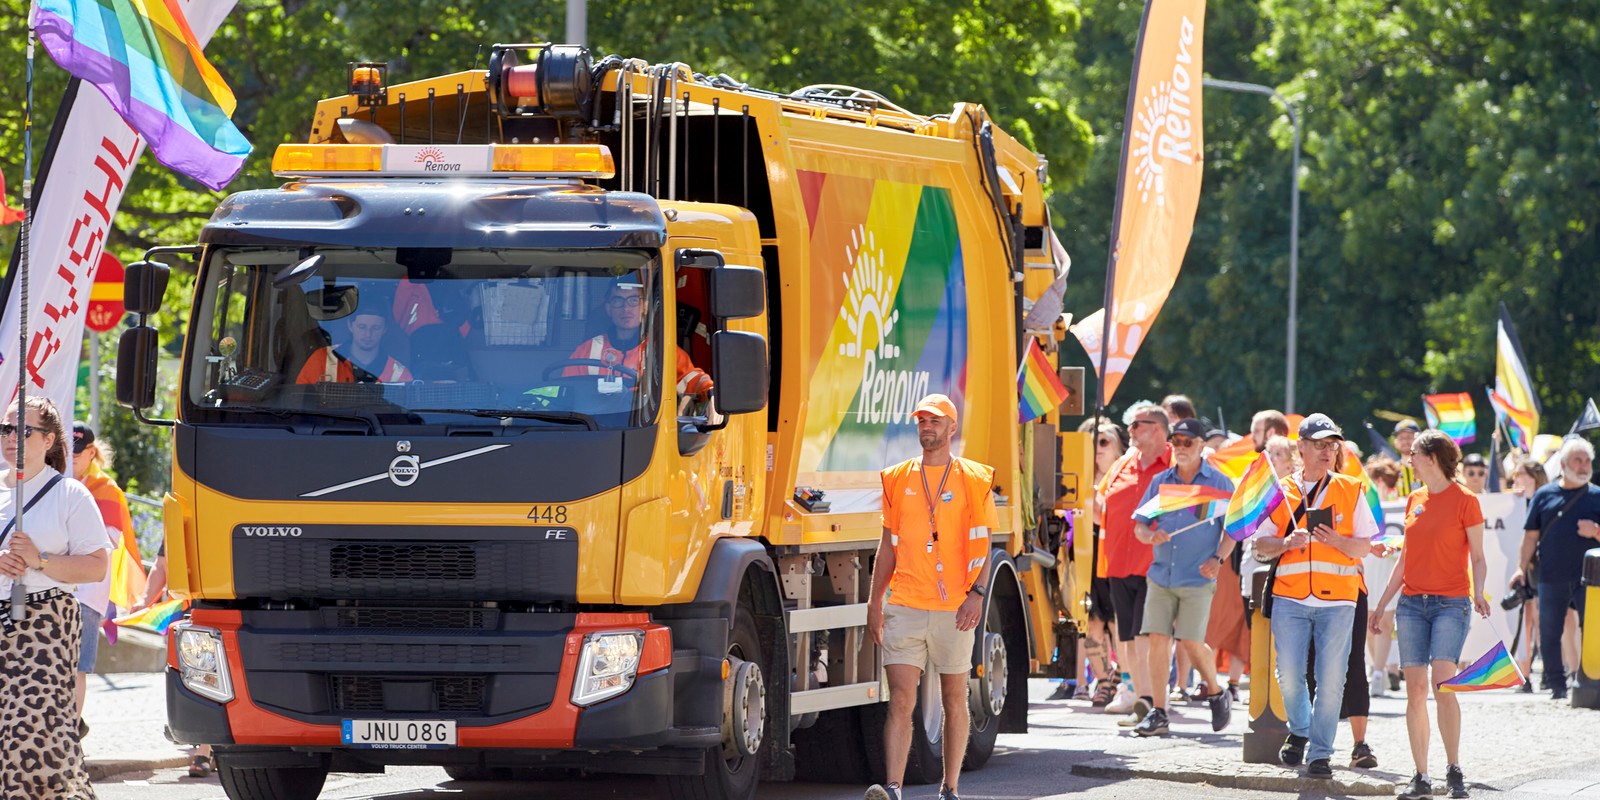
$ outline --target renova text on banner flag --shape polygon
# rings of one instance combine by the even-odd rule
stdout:
[[[235,95],[204,56],[202,48],[178,0],[37,0],[36,26],[41,44],[62,68],[102,91],[119,114],[148,141],[153,153],[164,164],[215,190],[227,185],[240,170],[252,147],[230,119],[236,105]]]
[[[1107,273],[1100,405],[1110,401],[1175,284],[1191,236],[1202,180],[1202,103],[1204,0],[1147,0],[1140,32],[1127,108]]]

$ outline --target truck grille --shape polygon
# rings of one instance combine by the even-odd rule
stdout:
[[[337,609],[335,619],[338,628],[379,628],[391,631],[425,630],[432,631],[459,631],[464,632],[493,629],[495,615],[482,609],[468,608],[440,608],[351,607]]]
[[[575,601],[579,553],[575,541],[547,544],[538,539],[454,541],[436,539],[314,538],[309,534],[301,538],[235,538],[234,543],[234,583],[241,596],[273,598],[333,598],[356,601],[385,600],[552,602]],[[520,530],[517,535],[533,536]]]
[[[332,547],[329,558],[329,576],[334,579],[369,580],[471,580],[477,576],[476,556],[471,545],[435,543],[394,543],[363,542],[340,544]]]
[[[317,664],[381,665],[410,666],[512,665],[524,662],[523,647],[515,644],[437,644],[362,642],[333,640],[329,641],[300,641],[284,642],[279,645],[279,658],[287,662],[309,662]]]
[[[381,676],[357,675],[329,675],[332,703],[336,712],[385,712],[385,678]],[[434,706],[433,711],[455,713],[478,713],[482,711],[486,697],[486,678],[480,675],[434,677],[430,680]]]

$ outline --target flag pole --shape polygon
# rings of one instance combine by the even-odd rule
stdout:
[[[13,472],[14,482],[14,534],[23,532],[24,501],[23,492],[26,437],[26,382],[27,366],[26,362],[31,228],[33,220],[32,193],[32,124],[35,40],[33,13],[31,6],[27,22],[25,94],[23,125],[24,149],[24,166],[21,201],[24,215],[19,232],[19,339],[17,357],[17,454]],[[27,616],[26,589],[21,575],[12,581],[10,596],[9,616],[12,621],[23,621]]]

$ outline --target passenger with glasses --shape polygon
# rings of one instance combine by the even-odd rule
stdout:
[[[99,582],[107,573],[111,544],[91,492],[82,484],[65,476],[69,467],[66,436],[57,408],[46,398],[28,398],[25,417],[13,405],[0,424],[0,453],[13,468],[8,485],[0,494],[0,640],[0,717],[7,733],[0,741],[0,769],[6,796],[94,798],[85,769],[76,719],[74,688],[83,632],[80,605],[70,592],[77,584]],[[26,592],[26,613],[19,621],[12,618],[12,586],[19,581]],[[22,482],[23,522],[18,527],[15,483]]]
[[[641,284],[631,277],[624,277],[612,283],[604,305],[612,328],[611,333],[602,333],[580,344],[571,354],[570,359],[594,363],[567,367],[563,374],[569,376],[590,375],[623,379],[629,389],[636,385],[646,342],[642,328],[646,303]],[[676,387],[680,398],[707,398],[714,386],[709,375],[695,366],[687,353],[673,344],[676,372]]]

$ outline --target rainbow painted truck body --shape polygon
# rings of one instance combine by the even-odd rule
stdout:
[[[1088,463],[1088,436],[1058,436],[1056,416],[1019,426],[1015,378],[1024,293],[1036,297],[1055,277],[1041,187],[1045,164],[968,104],[943,117],[915,117],[868,93],[810,89],[785,96],[613,57],[592,65],[581,48],[519,45],[495,48],[490,68],[386,87],[376,64],[352,67],[352,94],[319,103],[309,142],[280,146],[273,166],[286,185],[226,198],[192,252],[200,269],[180,394],[166,532],[173,587],[195,599],[192,620],[175,628],[169,677],[170,728],[179,741],[214,744],[230,797],[313,797],[327,772],[439,763],[458,776],[497,777],[575,769],[659,774],[672,796],[750,798],[758,782],[809,773],[863,780],[881,767],[882,657],[864,635],[870,562],[881,532],[878,469],[920,452],[909,410],[924,392],[949,393],[963,413],[958,452],[997,468],[1001,521],[993,539],[990,604],[975,652],[972,766],[987,760],[998,732],[1026,730],[1026,677],[1074,660],[1077,606],[1056,508],[1080,503],[1087,487],[1057,465]],[[638,294],[644,353],[632,369],[584,349],[630,308],[618,285]],[[137,326],[123,344],[125,402],[148,408],[154,332]],[[378,383],[341,379],[344,351],[376,324],[388,362]],[[715,412],[674,392],[673,354],[670,341],[716,381]],[[912,776],[937,776],[937,693],[923,697]],[[153,311],[161,267],[131,266],[130,309]]]

